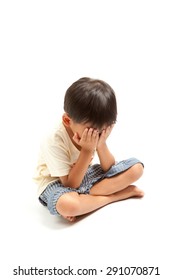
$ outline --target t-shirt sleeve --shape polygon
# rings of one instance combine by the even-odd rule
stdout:
[[[57,143],[51,140],[47,140],[43,145],[44,155],[44,159],[48,169],[51,177],[59,177],[63,176],[68,175],[71,168],[71,162],[70,155],[68,151],[68,150],[63,143],[64,142]]]

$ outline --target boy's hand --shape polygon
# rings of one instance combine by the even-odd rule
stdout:
[[[80,139],[79,135],[76,133],[74,134],[73,139],[76,143],[77,144],[84,150],[88,152],[94,152],[97,146],[99,138],[99,135],[97,130],[92,128],[86,128],[83,133]]]
[[[107,128],[103,130],[99,138],[97,146],[97,149],[102,147],[106,142],[106,141],[112,130],[114,126],[114,124],[112,124],[112,125],[107,127]]]

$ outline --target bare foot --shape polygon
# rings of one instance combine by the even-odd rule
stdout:
[[[128,187],[124,189],[109,196],[107,197],[109,197],[111,201],[109,202],[114,202],[130,198],[134,197],[138,198],[136,197],[140,198],[144,196],[144,192],[138,188],[134,185],[129,185]]]
[[[71,222],[74,222],[76,219],[76,217],[70,216],[62,216],[63,218]]]
[[[144,196],[144,192],[140,189],[134,185],[131,185],[126,188],[130,191],[131,194],[131,197],[143,197]]]

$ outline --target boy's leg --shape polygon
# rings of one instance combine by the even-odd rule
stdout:
[[[65,218],[71,221],[74,221],[74,217],[89,213],[106,205],[113,202],[126,199],[132,197],[141,197],[145,194],[141,190],[131,184],[140,178],[143,172],[143,167],[139,162],[127,170],[122,173],[111,178],[107,178],[94,185],[91,189],[89,195],[83,194],[79,194],[75,192],[65,194],[60,197],[56,205],[57,211]]]
[[[91,188],[90,193],[92,195],[109,195],[120,191],[126,188],[133,183],[138,180],[141,176],[143,172],[143,165],[139,163],[136,164],[127,170],[115,176],[110,178],[106,178],[101,181],[97,183]]]
[[[132,185],[120,191],[110,195],[101,195],[79,194],[75,192],[67,193],[61,196],[58,201],[56,205],[56,207],[57,211],[65,218],[69,217],[68,218],[69,221],[71,217],[79,216],[93,211],[110,203],[126,199],[132,197],[141,197],[143,196],[143,192],[136,187]],[[70,220],[73,221],[73,219]]]

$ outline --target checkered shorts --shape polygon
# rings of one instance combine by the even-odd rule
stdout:
[[[49,184],[40,196],[39,201],[48,208],[51,214],[56,215],[61,215],[57,212],[56,208],[56,204],[58,200],[63,194],[71,192],[76,192],[80,194],[89,194],[90,190],[95,183],[100,181],[104,179],[105,178],[109,178],[114,176],[128,169],[137,163],[141,163],[143,165],[138,159],[134,158],[129,158],[131,159],[124,160],[119,162],[114,165],[106,172],[104,172],[99,164],[95,164],[90,166],[87,171],[79,188],[75,189],[76,188],[65,187],[58,181],[53,182]]]

